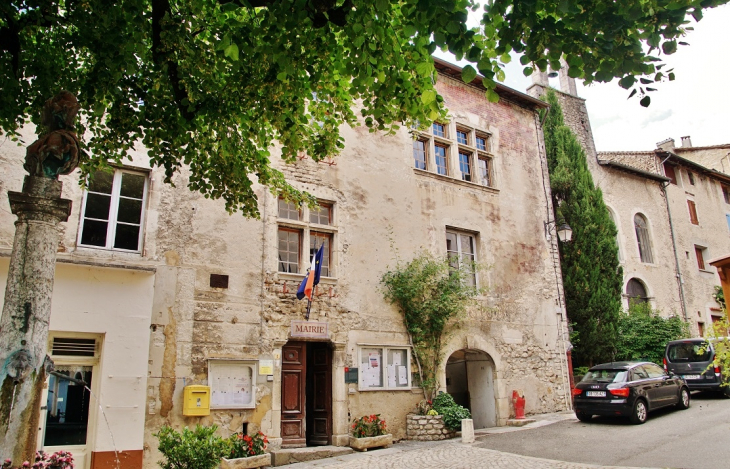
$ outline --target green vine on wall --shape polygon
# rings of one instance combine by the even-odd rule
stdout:
[[[383,274],[381,283],[386,301],[396,306],[403,315],[405,324],[413,350],[425,398],[432,399],[438,388],[436,373],[441,362],[441,351],[444,334],[451,319],[463,314],[468,306],[473,303],[478,290],[468,284],[466,280],[477,266],[469,265],[455,270],[446,258],[438,258],[427,252],[422,252],[409,262],[404,264],[398,262],[395,268]]]

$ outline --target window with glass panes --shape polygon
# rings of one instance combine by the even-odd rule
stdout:
[[[461,179],[465,181],[472,181],[472,171],[471,154],[463,151],[459,151],[459,167],[461,175]]]
[[[310,209],[310,223],[313,223],[323,225],[331,225],[331,205],[324,203],[320,203],[315,207]]]
[[[283,218],[293,220],[300,220],[301,213],[297,205],[293,203],[285,201],[284,199],[279,199],[278,202],[279,215],[278,213],[279,218]]]
[[[636,214],[634,218],[635,229],[641,262],[646,263],[653,263],[653,257],[648,228],[648,223],[645,217],[640,214]]]
[[[467,131],[459,129],[457,129],[456,133],[457,139],[457,143],[465,145],[469,144],[468,139],[468,135]]]
[[[140,252],[143,235],[142,227],[148,179],[146,174],[117,169],[113,172],[97,171],[89,179],[82,210],[83,214],[79,233],[79,245],[107,249]]]
[[[447,164],[447,148],[439,145],[434,146],[436,166],[437,168],[437,173],[443,175],[448,175]]]
[[[491,165],[491,159],[482,157],[481,156],[478,160],[480,179],[482,185],[490,187],[492,186]]]
[[[432,131],[434,136],[445,138],[446,136],[446,128],[445,124],[441,124],[436,122],[434,122],[432,126]]]
[[[414,164],[415,168],[425,170],[427,166],[427,154],[426,147],[428,144],[428,142],[423,140],[413,140],[413,150]]]
[[[447,254],[450,266],[454,269],[464,269],[465,273],[465,282],[471,286],[476,286],[476,277],[475,264],[476,260],[475,245],[475,240],[472,234],[447,229],[446,234]]]
[[[324,245],[321,269],[321,276],[328,277],[330,276],[330,257],[331,241],[332,233],[326,233],[310,231],[310,240],[309,259],[311,260],[322,245]]]
[[[360,391],[381,389],[400,390],[407,390],[411,388],[410,348],[405,347],[383,346],[362,346],[359,350],[359,387]]]
[[[488,141],[487,137],[483,136],[477,135],[475,139],[476,141],[476,146],[478,150],[483,151],[489,151],[488,142]]]
[[[289,273],[299,273],[299,256],[301,231],[282,227],[279,227],[278,234],[278,245],[279,271]]]
[[[279,200],[278,256],[278,271],[287,273],[304,274],[310,265],[312,258],[319,248],[324,244],[321,276],[333,277],[332,258],[332,245],[336,229],[332,227],[334,219],[333,211],[334,205],[330,202],[318,201],[318,205],[311,208],[305,206],[300,210],[292,204]]]

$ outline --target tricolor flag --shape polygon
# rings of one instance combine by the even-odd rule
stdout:
[[[306,296],[311,303],[314,287],[320,282],[321,269],[322,265],[324,242],[314,256],[313,255],[311,266],[297,291],[297,298],[300,300]]]

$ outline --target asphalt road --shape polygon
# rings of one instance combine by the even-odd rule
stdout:
[[[730,399],[706,393],[693,393],[690,408],[686,410],[662,409],[651,413],[646,423],[642,425],[631,425],[628,420],[596,417],[590,423],[568,420],[537,428],[514,432],[488,435],[475,446],[528,456],[580,463],[641,467],[661,467],[691,469],[730,469]]]

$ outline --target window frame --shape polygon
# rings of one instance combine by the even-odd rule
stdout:
[[[436,173],[440,175],[446,176],[450,176],[449,167],[449,151],[450,149],[448,145],[438,143],[434,145],[434,155],[436,167]],[[438,148],[442,148],[444,152],[443,157],[443,166],[439,164],[439,159]]]
[[[707,262],[704,260],[708,257],[706,255],[707,251],[707,248],[703,246],[699,245],[694,245],[695,255],[696,260],[699,271],[707,271]]]
[[[430,144],[428,139],[423,138],[415,138],[413,141],[413,152],[414,168],[426,171],[430,170],[429,169],[429,148]],[[422,154],[422,161],[416,157],[417,152],[422,151],[416,148],[417,143],[423,145]],[[419,163],[423,162],[422,163],[423,167],[419,167]]]
[[[358,371],[358,391],[364,392],[375,391],[410,391],[413,386],[412,382],[411,349],[410,345],[394,345],[372,344],[357,344],[358,350],[358,359],[357,363]],[[366,370],[363,365],[364,351],[380,349],[380,386],[364,386],[364,377]],[[392,388],[389,384],[389,368],[391,365],[389,361],[390,351],[405,351],[405,362],[406,370],[407,384],[400,386],[397,385],[398,378],[397,374],[393,376],[396,381],[396,386]]]
[[[281,273],[296,274],[301,274],[300,269],[302,262],[301,256],[302,252],[303,230],[286,226],[279,225],[277,231],[277,271]],[[279,235],[281,232],[294,233],[298,235],[297,246],[297,256],[296,273],[289,270],[281,270],[281,264],[291,265],[290,261],[283,262],[281,259],[280,241]],[[291,251],[286,251],[287,253],[291,253]],[[289,241],[286,242],[290,245]]]
[[[699,221],[698,216],[697,209],[695,201],[691,199],[687,199],[688,210],[689,212],[689,216],[691,224],[695,225],[699,225]]]
[[[277,218],[284,219],[294,221],[303,221],[302,212],[301,207],[297,208],[293,203],[286,201],[284,198],[280,197],[277,200]],[[298,218],[282,217],[282,204],[286,204],[287,213],[292,213],[290,212],[296,211]],[[293,206],[297,210],[292,210],[289,206]]]
[[[672,165],[667,162],[666,161],[663,165],[664,173],[665,177],[669,178],[670,179],[670,183],[674,185],[678,185],[678,183],[676,175],[676,170],[675,166]]]
[[[306,206],[301,208],[300,220],[295,220],[279,217],[277,211],[276,258],[276,270],[278,274],[302,276],[306,274],[307,268],[311,264],[312,235],[321,235],[329,237],[329,245],[327,250],[328,268],[327,275],[322,274],[321,278],[336,278],[336,262],[334,246],[337,240],[337,234],[338,230],[335,224],[337,215],[335,208],[336,203],[331,201],[322,199],[318,201],[319,206],[328,208],[329,214],[329,224],[313,223],[310,209]],[[282,261],[280,259],[279,235],[281,231],[297,233],[299,237],[297,263],[297,272],[281,270]],[[302,257],[309,254],[308,258]],[[286,264],[290,264],[287,260]]]
[[[725,185],[721,183],[721,188],[723,195],[724,200],[726,204],[730,204],[730,186]]]
[[[454,253],[457,255],[453,257],[457,260],[457,265],[451,267],[461,269],[464,264],[463,258],[465,254],[462,248],[462,235],[471,238],[473,260],[471,261],[474,265],[478,262],[477,251],[477,237],[475,233],[450,227],[447,227],[445,231],[446,251],[450,266],[452,257],[449,253]],[[450,233],[456,237],[456,251],[448,249],[448,236]],[[472,287],[477,288],[479,280],[476,267],[471,273]]]
[[[80,219],[76,242],[78,247],[128,253],[142,253],[143,249],[150,181],[150,171],[113,167],[111,194],[98,193],[89,191],[90,178],[86,180],[87,186],[84,190],[82,204],[80,211]],[[124,198],[133,199],[129,197],[121,196],[122,178],[125,173],[144,177],[144,184],[141,202],[141,207],[137,249],[132,250],[113,247],[116,240],[116,230],[117,224],[137,226],[134,224],[118,221],[120,199]],[[106,244],[102,246],[81,243],[87,219],[93,221],[105,221],[107,225]],[[105,220],[96,218],[86,217],[87,200],[90,193],[110,196],[108,218]]]
[[[438,138],[448,139],[449,137],[448,127],[448,123],[444,123],[433,121],[431,128],[431,132],[434,137],[440,137]],[[441,130],[437,132],[436,126],[440,126]]]
[[[474,182],[475,178],[473,160],[473,156],[471,152],[460,148],[458,151],[459,159],[459,172],[461,176],[461,181]],[[463,170],[465,166],[468,172],[465,173]],[[466,161],[462,161],[462,157],[464,157]]]
[[[652,244],[651,241],[651,236],[648,219],[641,213],[636,213],[634,216],[634,229],[636,237],[640,261],[647,264],[654,264]],[[637,218],[641,220],[645,225],[640,228],[637,224]],[[641,228],[642,233],[638,232]]]

